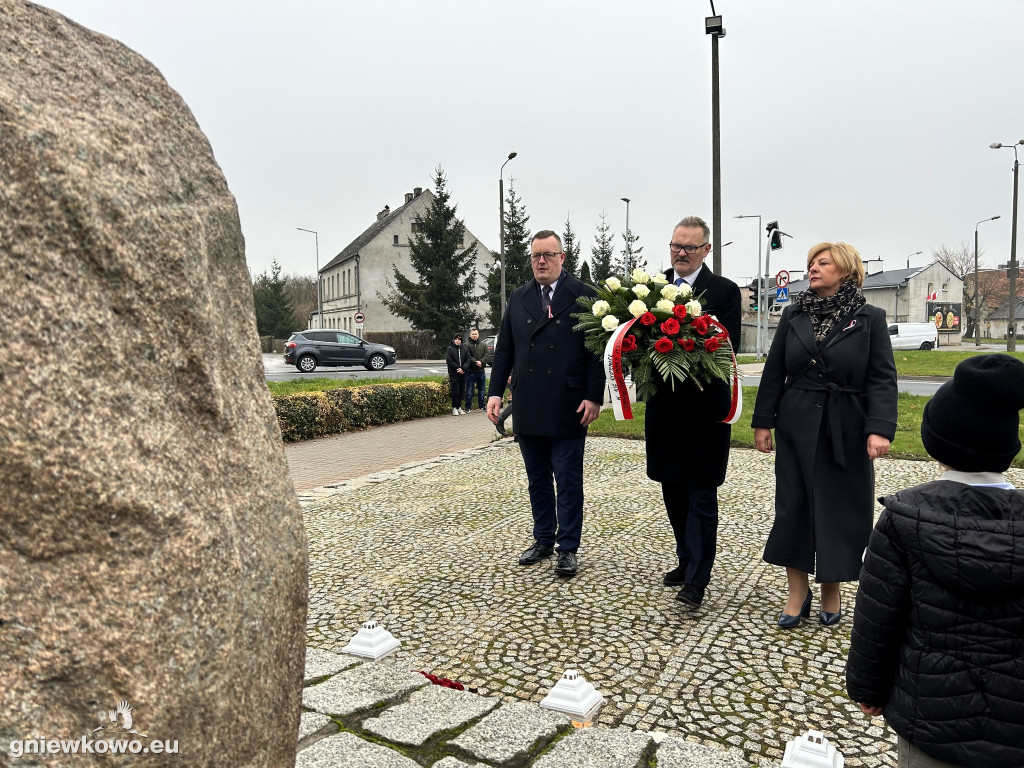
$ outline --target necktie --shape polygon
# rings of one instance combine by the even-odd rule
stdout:
[[[551,301],[552,289],[550,285],[547,285],[542,288],[542,302],[543,306],[546,311],[549,318],[553,317],[551,309]]]
[[[675,285],[678,287],[682,285],[684,281],[683,277],[678,277],[675,281]]]

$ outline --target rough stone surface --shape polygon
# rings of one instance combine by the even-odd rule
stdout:
[[[569,718],[561,714],[541,709],[534,703],[514,702],[503,705],[489,714],[482,720],[453,741],[456,746],[460,747],[476,758],[496,763],[505,762],[526,751],[541,739],[552,739],[560,726],[569,725]]]
[[[429,685],[412,693],[407,703],[390,708],[379,717],[365,721],[362,726],[366,731],[395,743],[416,746],[421,745],[434,735],[463,725],[485,714],[497,706],[498,700],[435,685]]]
[[[454,757],[449,756],[433,764],[432,768],[471,768],[476,764],[464,762]]]
[[[186,105],[151,64],[121,44],[23,0],[0,0],[0,273],[4,280],[0,319],[0,745],[35,734],[71,740],[110,722],[106,713],[124,699],[132,706],[135,728],[153,738],[178,739],[183,766],[283,766],[294,760],[303,669],[307,576],[303,526],[261,366],[237,207],[206,139]],[[125,766],[155,765],[165,758],[142,754],[124,759]],[[109,764],[107,755],[79,756],[75,765]]]
[[[298,738],[299,741],[316,732],[333,721],[325,715],[317,713],[303,712],[300,719]]]
[[[421,768],[416,762],[392,749],[366,741],[350,733],[344,732],[337,735],[328,737],[299,752],[295,764],[295,768]]]
[[[576,730],[555,744],[553,748],[533,763],[531,768],[636,768],[650,740],[649,735],[627,728],[587,728]]]
[[[346,716],[369,709],[378,704],[395,700],[416,689],[430,684],[421,674],[399,669],[387,662],[374,664],[367,663],[340,673],[323,683],[305,688],[302,695],[302,707],[331,715]]]
[[[310,648],[306,651],[304,681],[316,680],[336,673],[359,664],[360,660],[349,655],[338,654],[315,648]]]
[[[658,744],[656,755],[658,768],[749,768],[750,763],[739,749],[726,749],[687,742],[672,738],[666,738]]]

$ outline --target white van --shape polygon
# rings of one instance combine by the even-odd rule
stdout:
[[[896,323],[888,325],[892,349],[915,349],[930,350],[938,345],[938,330],[935,324],[930,322],[920,322],[916,323]]]

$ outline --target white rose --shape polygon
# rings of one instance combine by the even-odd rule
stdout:
[[[660,294],[662,297],[670,301],[674,301],[678,295],[679,292],[676,286],[669,284],[661,288]]]
[[[638,317],[647,311],[647,305],[641,300],[637,299],[630,303],[627,308],[633,317]]]
[[[602,326],[604,330],[608,331],[612,331],[616,329],[620,324],[617,318],[611,315],[605,315],[602,320]]]
[[[632,273],[631,277],[634,282],[637,283],[645,284],[651,280],[650,276],[644,269],[636,268]]]
[[[651,277],[651,282],[655,284],[663,285],[668,283],[668,279],[662,273],[658,273]]]
[[[644,298],[649,295],[651,291],[647,286],[642,284],[638,284],[633,287],[632,292],[639,298]]]
[[[700,302],[696,300],[693,300],[685,304],[687,311],[688,315],[692,317],[696,317],[702,314],[702,308]]]
[[[674,303],[666,299],[661,299],[663,300],[658,301],[655,307],[663,311],[671,313],[674,307]]]
[[[606,286],[613,292],[618,291],[621,287],[621,282],[617,278],[613,277],[608,277],[605,282]]]
[[[597,300],[592,306],[592,311],[595,316],[600,317],[604,316],[610,309],[610,304],[603,300]]]
[[[682,298],[687,298],[693,294],[692,289],[690,285],[684,280],[683,282],[678,288],[678,296]]]

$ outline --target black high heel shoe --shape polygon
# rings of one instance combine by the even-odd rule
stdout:
[[[807,595],[803,604],[802,603],[800,614],[795,616],[789,615],[783,612],[780,616],[777,625],[779,628],[790,629],[797,627],[801,622],[803,618],[808,618],[810,615],[810,610],[812,595],[810,588],[808,588]]]
[[[840,598],[840,609],[834,613],[827,612],[823,610],[819,611],[819,616],[818,618],[821,625],[828,626],[832,626],[839,623],[842,617],[841,600]]]

